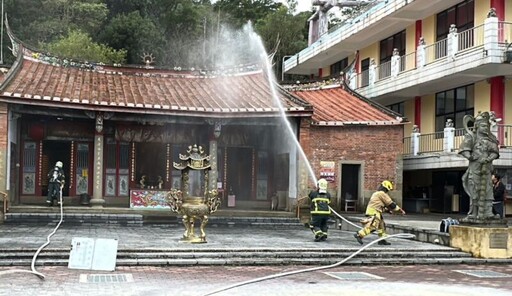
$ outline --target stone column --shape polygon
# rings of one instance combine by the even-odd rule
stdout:
[[[453,122],[451,119],[448,119],[445,125],[444,132],[443,147],[443,151],[446,152],[452,152],[454,148],[455,132],[455,130]]]
[[[208,189],[210,190],[217,189],[218,169],[218,158],[217,156],[218,152],[218,148],[217,139],[220,137],[222,124],[220,121],[213,122],[214,127],[212,136],[209,143],[209,149],[211,169],[209,172],[209,180]]]
[[[455,56],[458,51],[458,38],[459,40],[457,29],[455,24],[451,24],[453,25],[450,25],[449,33],[447,37],[447,57],[452,59],[453,61],[455,58]]]
[[[400,71],[400,57],[399,52],[397,48],[396,47],[393,51],[393,54],[391,58],[391,76],[393,77],[397,77],[397,76]]]
[[[416,62],[417,68],[421,68],[425,66],[426,62],[426,56],[425,47],[426,45],[423,37],[420,37],[420,39],[419,43],[417,47],[416,56]]]
[[[499,47],[499,25],[498,18],[494,13],[489,13],[487,17],[484,22],[484,49],[488,56],[499,56],[503,55],[503,54]]]
[[[7,181],[8,183],[8,173],[7,169],[9,168],[8,163],[9,162],[8,155],[8,126],[9,116],[8,107],[6,103],[0,103],[0,126],[1,130],[0,141],[0,191],[7,193],[6,190],[8,186]],[[3,223],[4,217],[3,209],[4,199],[8,200],[8,195],[0,194],[0,224]]]
[[[411,136],[411,151],[413,155],[418,155],[419,152],[420,138],[421,133],[420,135],[419,129],[417,125],[414,125],[413,128]]]
[[[105,202],[103,198],[103,160],[104,146],[103,123],[103,113],[96,113],[96,131],[94,139],[94,161],[93,168],[94,172],[93,177],[93,194],[92,198],[90,202],[92,208],[102,208]]]
[[[376,78],[377,71],[376,70],[377,66],[376,65],[375,59],[371,58],[369,68],[369,82],[368,82],[370,86],[373,86],[375,83],[377,79]]]
[[[217,146],[217,140],[215,139],[211,139],[209,143],[210,158],[211,164],[211,169],[209,172],[209,180],[208,189],[210,190],[217,189],[218,169],[218,160],[217,155],[218,151]]]

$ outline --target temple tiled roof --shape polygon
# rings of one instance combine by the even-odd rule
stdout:
[[[312,118],[313,124],[318,125],[334,126],[351,125],[394,125],[403,123],[403,118],[398,114],[378,104],[357,96],[345,90],[339,85],[330,86],[314,89],[293,90],[291,93],[303,99],[313,105],[314,111]]]
[[[262,69],[254,65],[247,65],[221,71],[213,71],[170,69],[157,69],[149,67],[133,67],[109,66],[84,62],[76,62],[50,56],[26,46],[8,31],[13,44],[12,51],[17,60],[6,75],[5,80],[0,86],[0,101],[21,104],[49,106],[67,108],[153,114],[217,117],[274,117],[280,115],[280,108],[284,109],[288,116],[312,116],[312,106],[299,98],[280,88],[277,84],[269,81],[268,77]],[[271,83],[276,88],[274,93],[271,88]]]
[[[18,66],[11,68],[12,73],[8,73],[7,82],[2,86],[1,95],[22,103],[49,105],[59,103],[60,107],[81,108],[110,107],[121,111],[136,112],[169,111],[169,113],[194,113],[199,116],[204,115],[212,116],[229,113],[235,117],[237,113],[247,115],[269,115],[279,112],[279,107],[273,97],[269,81],[261,70],[222,76],[203,76],[185,72],[177,73],[172,71],[118,68],[103,67],[95,69],[85,69],[70,66],[54,65],[31,58],[24,57]],[[278,88],[277,95],[284,109],[288,112],[297,112],[311,111],[310,105]]]

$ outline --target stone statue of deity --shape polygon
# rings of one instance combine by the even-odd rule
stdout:
[[[463,187],[470,198],[470,206],[468,214],[462,221],[464,222],[483,223],[496,217],[492,214],[493,191],[492,177],[493,169],[492,162],[499,157],[499,150],[498,141],[495,135],[490,131],[490,116],[489,112],[482,112],[477,115],[475,119],[472,115],[466,115],[463,119],[463,123],[465,130],[464,139],[460,146],[459,154],[469,160],[468,168],[462,178]],[[472,130],[468,125],[473,122]]]

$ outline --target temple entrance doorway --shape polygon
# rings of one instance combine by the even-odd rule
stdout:
[[[65,176],[66,183],[63,189],[63,196],[69,196],[70,169],[71,149],[71,141],[45,140],[43,143],[41,169],[41,175],[42,195],[47,197],[48,191],[48,175],[49,171],[53,168],[57,161],[61,161],[63,164],[63,168]]]
[[[253,148],[227,147],[227,189],[229,194],[230,190],[236,196],[236,200],[248,201],[253,199],[252,180],[252,172]]]
[[[340,182],[341,180],[340,186],[341,190],[340,191],[339,208],[344,211],[357,211],[358,206],[360,203],[359,196],[360,198],[362,191],[363,169],[363,162],[350,162],[340,162],[340,169],[341,175]]]

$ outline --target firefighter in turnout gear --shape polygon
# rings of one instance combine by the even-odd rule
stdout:
[[[48,206],[52,206],[54,200],[58,200],[62,189],[65,183],[65,177],[63,169],[63,164],[61,161],[57,161],[54,167],[48,174],[49,181],[48,184],[48,194],[46,202]]]
[[[315,242],[324,241],[327,239],[328,224],[327,223],[330,216],[331,212],[329,205],[331,196],[327,191],[328,183],[324,178],[318,180],[317,185],[317,189],[310,192],[309,197],[311,201],[311,222],[310,226],[315,235]]]
[[[376,230],[379,237],[386,237],[385,229],[385,225],[382,214],[384,210],[391,212],[399,212],[403,215],[405,215],[405,211],[398,206],[391,198],[388,194],[389,191],[393,190],[393,185],[391,181],[385,180],[380,184],[379,188],[371,197],[366,210],[365,216],[366,214],[367,218],[361,221],[364,225],[364,227],[353,235],[359,243],[363,245],[363,238]],[[391,245],[385,239],[378,242],[379,245]]]

